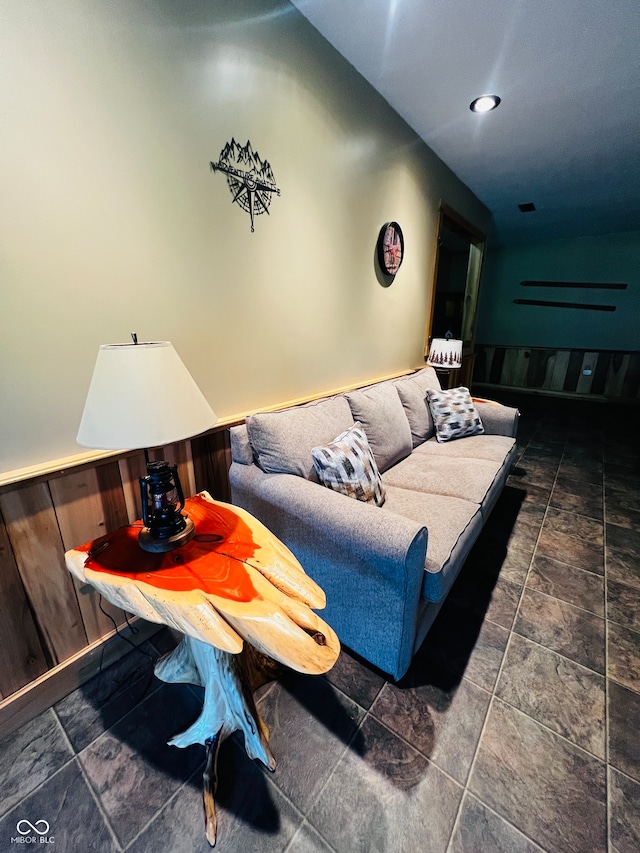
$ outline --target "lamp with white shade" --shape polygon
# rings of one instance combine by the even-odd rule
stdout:
[[[171,343],[166,341],[139,343],[134,333],[133,343],[100,345],[76,441],[82,446],[104,449],[144,449],[148,475],[140,479],[143,527],[139,536],[140,546],[146,551],[165,552],[184,544],[195,534],[194,524],[182,512],[184,497],[176,466],[164,461],[150,461],[147,449],[187,439],[210,429],[216,422],[216,416]]]
[[[454,339],[451,337],[434,338],[431,343],[427,360],[427,364],[434,367],[448,370],[455,369],[459,369],[462,365],[462,359],[463,341]]]

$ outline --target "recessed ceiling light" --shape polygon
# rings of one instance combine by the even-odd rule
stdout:
[[[486,113],[496,108],[500,104],[501,100],[497,95],[484,95],[475,99],[470,105],[471,111],[478,113]]]

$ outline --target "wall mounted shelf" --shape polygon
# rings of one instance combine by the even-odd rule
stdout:
[[[544,300],[524,299],[515,299],[514,304],[547,307],[580,309],[589,310],[606,311],[611,312],[616,310],[616,306],[612,305],[602,305],[586,303],[564,302],[560,302]]]
[[[594,289],[621,290],[627,289],[628,285],[624,283],[605,283],[583,282],[549,281],[544,281],[529,280],[520,282],[521,286],[530,287],[540,287],[569,288]]]

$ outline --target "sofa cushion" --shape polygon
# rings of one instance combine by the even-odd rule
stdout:
[[[346,394],[353,418],[361,423],[372,450],[379,469],[381,473],[412,452],[412,440],[410,427],[401,402],[394,385],[388,382],[383,382],[364,389],[357,390]]]
[[[496,477],[502,468],[502,463],[483,459],[461,459],[453,457],[439,456],[422,453],[414,453],[408,458],[403,460],[385,473],[382,478],[385,486],[394,486],[417,492],[460,498],[476,504],[482,504],[490,490]]]
[[[441,458],[463,458],[468,460],[483,459],[501,463],[515,446],[515,439],[507,436],[482,434],[467,437],[462,441],[453,441],[444,443],[438,442],[434,436],[418,447],[414,452],[420,455],[424,454]]]
[[[354,426],[341,434],[328,445],[312,448],[312,456],[315,468],[321,483],[331,489],[358,500],[374,503],[379,506],[384,503],[385,491],[373,454],[361,425],[357,421]]]
[[[442,442],[483,433],[484,429],[481,421],[470,395],[469,388],[461,387],[444,391],[427,390],[427,397],[434,423],[437,441]]]
[[[394,385],[402,403],[411,430],[413,447],[415,448],[428,439],[434,434],[434,426],[426,395],[427,389],[440,390],[440,384],[435,370],[431,367],[427,367],[409,376],[393,381]]]
[[[250,415],[246,421],[249,438],[258,466],[267,473],[284,473],[295,474],[318,482],[311,453],[312,448],[329,443],[338,435],[352,426],[354,422],[349,405],[344,397],[338,396],[303,405],[273,412]]]
[[[423,598],[434,602],[442,599],[455,579],[463,562],[482,528],[482,518],[478,504],[458,498],[414,492],[400,488],[389,487],[382,512],[390,511],[411,519],[426,526],[428,530],[428,544],[424,575],[421,593]]]

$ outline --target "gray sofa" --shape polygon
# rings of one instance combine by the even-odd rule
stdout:
[[[248,417],[246,423],[231,430],[232,462],[230,476],[233,503],[251,512],[290,548],[310,576],[326,591],[327,604],[323,616],[334,629],[343,644],[397,680],[406,672],[501,491],[514,461],[518,411],[489,401],[475,403],[485,433],[438,443],[426,397],[428,389],[440,389],[436,372],[429,367],[395,380],[389,380],[311,403]],[[386,496],[382,506],[353,499],[321,485],[312,463],[311,448],[328,444],[357,421],[362,424],[382,477]]]

